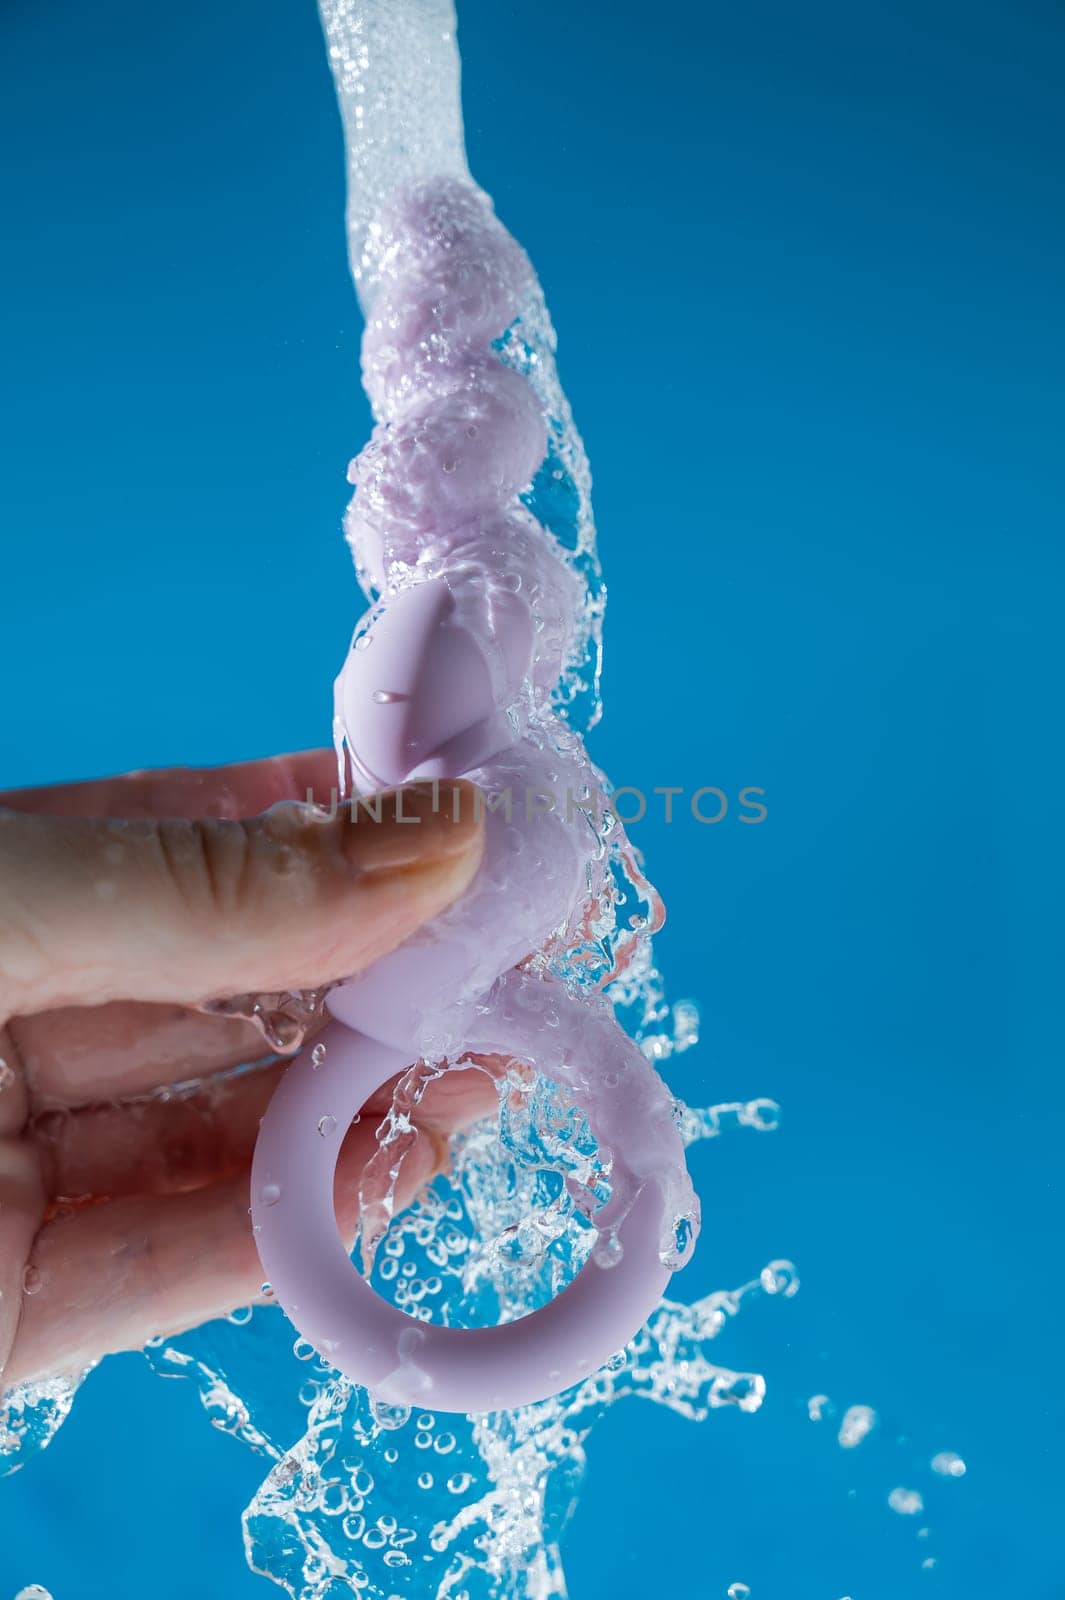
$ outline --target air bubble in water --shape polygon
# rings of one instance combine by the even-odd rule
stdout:
[[[319,1042],[311,1049],[310,1060],[312,1068],[316,1070],[322,1066],[325,1060],[327,1052],[327,1048],[324,1043]]]
[[[728,1600],[747,1600],[751,1593],[750,1587],[746,1584],[742,1582],[735,1582],[730,1584],[726,1592]]]
[[[955,1478],[963,1477],[967,1470],[966,1464],[962,1458],[954,1452],[948,1451],[938,1452],[932,1459],[931,1466],[933,1471],[940,1475]]]
[[[15,1074],[9,1063],[0,1057],[0,1091],[7,1089],[15,1081]]]
[[[888,1504],[892,1510],[901,1515],[915,1515],[920,1513],[924,1508],[923,1498],[918,1491],[901,1487],[893,1488],[888,1497]]]
[[[338,1125],[337,1120],[332,1114],[326,1114],[321,1117],[318,1122],[317,1127],[318,1132],[321,1137],[326,1138],[331,1137],[336,1131]]]
[[[15,1596],[15,1600],[53,1600],[51,1593],[41,1585],[31,1584],[21,1589]]]

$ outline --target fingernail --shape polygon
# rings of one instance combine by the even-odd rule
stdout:
[[[349,861],[363,873],[388,872],[411,866],[426,866],[480,853],[482,829],[481,811],[475,786],[463,780],[440,780],[435,782],[421,781],[375,795],[361,797],[344,811],[344,850]]]

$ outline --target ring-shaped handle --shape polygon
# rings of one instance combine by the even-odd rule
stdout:
[[[260,1258],[275,1297],[304,1338],[336,1368],[386,1402],[463,1413],[510,1409],[555,1395],[588,1377],[628,1343],[659,1303],[671,1274],[659,1255],[664,1203],[657,1183],[646,1183],[618,1228],[621,1256],[607,1267],[590,1257],[572,1282],[547,1305],[497,1328],[458,1329],[420,1322],[382,1299],[358,1273],[340,1236],[333,1206],[334,1174],[344,1132],[375,1090],[411,1063],[405,1054],[334,1022],[318,1039],[327,1048],[317,1067],[308,1049],[289,1067],[264,1116],[252,1167],[252,1209]]]

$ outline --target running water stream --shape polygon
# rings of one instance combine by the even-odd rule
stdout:
[[[666,1300],[639,1334],[600,1371],[562,1396],[514,1411],[463,1419],[379,1404],[328,1367],[270,1304],[234,1311],[227,1320],[154,1345],[146,1354],[158,1373],[193,1379],[213,1424],[262,1454],[267,1474],[243,1518],[248,1562],[298,1600],[337,1600],[340,1595],[436,1597],[440,1600],[539,1600],[566,1595],[559,1542],[577,1500],[592,1425],[621,1398],[643,1398],[699,1423],[719,1407],[754,1413],[766,1395],[763,1377],[713,1360],[717,1336],[754,1300],[791,1300],[800,1286],[793,1263],[777,1260],[753,1270],[750,1281],[684,1305]],[[468,1326],[512,1320],[543,1303],[578,1272],[596,1235],[571,1195],[603,1177],[587,1123],[573,1102],[544,1079],[516,1065],[499,1084],[499,1117],[455,1141],[451,1170],[365,1244],[376,1291],[421,1320]],[[469,176],[463,139],[455,19],[450,0],[321,0],[323,28],[346,133],[350,263],[368,327],[397,241],[382,220],[397,189],[432,184],[436,194],[491,207]],[[521,500],[532,517],[553,535],[577,581],[576,618],[568,668],[553,693],[552,710],[578,733],[597,721],[604,590],[598,562],[586,454],[558,380],[555,336],[539,284],[518,251],[522,300],[492,344],[502,361],[531,383],[547,426],[548,453]],[[551,957],[566,982],[605,989],[628,1031],[656,1066],[698,1043],[698,1016],[692,1003],[668,1004],[651,946],[663,910],[608,801],[598,820],[603,886],[582,926],[582,938]],[[14,1467],[49,1441],[68,1411],[77,1385],[72,1379],[9,1395],[0,1443]],[[675,1111],[684,1143],[777,1127],[779,1107],[766,1099]],[[363,351],[367,391],[380,417],[392,380],[387,340],[370,336]],[[379,1135],[384,1149],[408,1136],[417,1077],[403,1085]],[[841,1448],[855,1451],[877,1423],[870,1407],[856,1404],[833,1424]],[[917,1489],[885,1485],[885,1500],[898,1515],[918,1517],[924,1505]],[[944,1451],[931,1466],[942,1477],[963,1475],[961,1458]],[[809,1399],[809,1420],[827,1422],[833,1403],[820,1393]],[[359,577],[373,599],[380,574],[363,565]],[[373,1215],[390,1216],[386,1178]],[[436,358],[430,332],[424,351],[429,367]],[[740,1580],[727,1593],[749,1593]]]

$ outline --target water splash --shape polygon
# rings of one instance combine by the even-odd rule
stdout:
[[[70,1412],[77,1390],[87,1373],[88,1369],[76,1378],[52,1378],[39,1383],[19,1385],[5,1393],[0,1411],[0,1470],[5,1476],[17,1471],[49,1444]]]
[[[274,1308],[257,1307],[237,1330],[219,1322],[148,1351],[157,1371],[193,1378],[214,1424],[242,1439],[270,1460],[267,1476],[244,1516],[245,1543],[250,1565],[302,1600],[353,1592],[382,1600],[399,1595],[537,1600],[566,1594],[559,1545],[585,1470],[585,1441],[595,1423],[620,1400],[641,1397],[698,1423],[720,1408],[756,1412],[766,1395],[763,1378],[713,1360],[713,1342],[750,1302],[787,1296],[795,1275],[790,1263],[774,1262],[735,1289],[712,1293],[687,1306],[666,1301],[637,1336],[602,1369],[563,1396],[513,1412],[465,1419],[376,1404],[300,1343]],[[430,1185],[408,1211],[392,1219],[376,1250],[371,1280],[377,1291],[419,1318],[463,1326],[513,1318],[543,1302],[578,1271],[594,1234],[566,1179],[600,1170],[585,1127],[552,1087],[537,1080],[523,1096],[501,1085],[499,1122],[489,1119],[456,1142],[451,1173]],[[278,1364],[299,1364],[290,1384],[279,1380]]]
[[[268,994],[244,995],[205,1002],[200,1008],[207,1014],[240,1019],[252,1023],[260,1032],[268,1049],[281,1054],[292,1054],[300,1048],[308,1035],[321,1026],[326,1017],[324,1006],[325,989],[301,991],[282,991]]]
[[[793,1264],[773,1259],[737,1288],[715,1291],[686,1306],[666,1300],[628,1346],[568,1393],[520,1411],[460,1419],[373,1403],[299,1339],[274,1307],[239,1308],[227,1319],[150,1346],[145,1355],[160,1374],[192,1380],[211,1423],[263,1457],[267,1475],[243,1517],[248,1562],[298,1600],[436,1595],[437,1600],[549,1600],[566,1595],[560,1547],[584,1474],[587,1440],[595,1423],[621,1400],[641,1398],[699,1424],[720,1408],[755,1413],[766,1395],[764,1378],[715,1361],[715,1342],[749,1304],[790,1302],[799,1287]],[[595,1236],[579,1194],[602,1197],[609,1189],[609,1161],[594,1147],[583,1119],[550,1087],[515,1070],[501,1086],[499,1123],[479,1126],[457,1143],[450,1177],[439,1179],[400,1217],[390,1211],[392,1172],[422,1080],[415,1073],[381,1126],[382,1169],[367,1174],[362,1248],[375,1288],[416,1319],[460,1326],[511,1319],[542,1303],[578,1271]],[[386,243],[372,221],[397,183],[444,175],[470,181],[463,148],[453,10],[449,0],[322,0],[323,23],[347,136],[352,270],[365,308],[372,303]],[[532,384],[548,423],[548,454],[522,498],[527,511],[553,534],[581,585],[576,647],[553,706],[574,730],[597,722],[604,590],[597,558],[588,461],[557,374],[555,335],[540,288],[532,281],[521,310],[494,344],[499,357]],[[651,948],[663,908],[609,803],[609,787],[598,773],[607,803],[594,818],[604,872],[593,902],[544,959],[565,980],[603,989],[650,1061],[660,1062],[696,1045],[700,1019],[690,1001],[670,1006]],[[77,1384],[56,1381],[9,1393],[0,1422],[0,1448],[13,1471],[52,1437],[70,1408]],[[320,995],[277,994],[219,1002],[213,1009],[253,1020],[273,1050],[294,1050],[320,1017]],[[765,1098],[675,1110],[686,1143],[777,1127],[780,1107]],[[851,1406],[838,1429],[839,1446],[853,1451],[877,1420],[869,1406]],[[882,1490],[892,1508],[916,1515],[918,1490]],[[831,1415],[829,1397],[816,1394],[808,1403],[811,1419]],[[737,1580],[725,1592],[739,1600],[750,1588]],[[939,1477],[960,1475],[932,1461]]]

